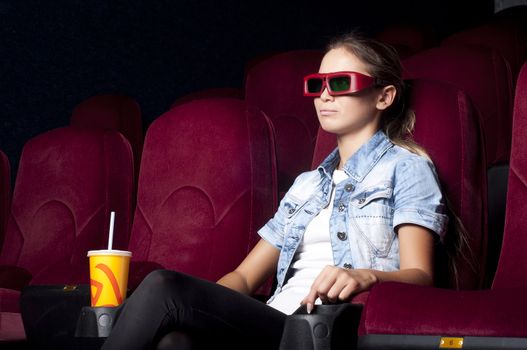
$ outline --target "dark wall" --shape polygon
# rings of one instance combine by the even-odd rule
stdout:
[[[214,87],[242,87],[245,63],[256,56],[272,52],[306,48],[322,48],[330,36],[358,28],[370,36],[392,23],[410,22],[425,23],[433,27],[441,37],[492,14],[493,1],[352,1],[265,1],[131,0],[0,0],[0,148],[8,154],[15,174],[22,146],[31,137],[50,129],[68,124],[70,113],[75,105],[90,96],[102,93],[117,93],[129,95],[137,100],[142,108],[145,128],[177,98],[192,91]]]

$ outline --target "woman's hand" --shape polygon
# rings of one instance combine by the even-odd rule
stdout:
[[[323,303],[334,303],[338,301],[348,301],[352,295],[372,288],[374,284],[383,281],[394,281],[422,285],[433,285],[433,255],[434,241],[433,236],[426,228],[411,224],[403,224],[397,227],[399,240],[400,270],[385,272],[385,271],[362,269],[349,270],[333,266],[326,266],[314,281],[307,296],[302,300],[301,304],[306,304],[308,313],[312,311],[315,300],[319,297]]]
[[[369,290],[373,285],[377,283],[378,279],[372,270],[360,269],[354,270],[350,270],[328,265],[321,272],[312,284],[310,291],[306,297],[302,300],[301,304],[306,304],[308,313],[311,313],[316,299],[320,298],[323,304],[341,302],[350,300],[351,296],[362,291]]]

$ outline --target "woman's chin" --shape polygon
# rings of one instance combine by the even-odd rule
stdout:
[[[321,129],[328,133],[339,135],[340,134],[343,132],[343,128],[340,126],[325,122],[321,122],[320,125]]]

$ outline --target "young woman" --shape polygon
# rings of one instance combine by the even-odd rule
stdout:
[[[446,229],[447,219],[444,202],[433,165],[421,148],[407,138],[413,126],[414,114],[404,109],[404,93],[400,62],[394,50],[376,41],[350,34],[331,42],[317,73],[305,78],[305,95],[314,97],[314,103],[322,129],[337,135],[338,146],[316,170],[301,174],[281,202],[276,214],[259,232],[262,238],[239,266],[215,283],[205,281],[172,271],[157,271],[150,274],[126,302],[103,349],[145,349],[171,343],[175,349],[223,343],[227,347],[278,349],[285,319],[303,303],[310,313],[317,304],[342,302],[382,281],[399,281],[424,285],[432,285],[434,236],[441,236]],[[249,296],[276,271],[277,286],[267,305]]]

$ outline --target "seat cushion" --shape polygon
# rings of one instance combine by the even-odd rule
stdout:
[[[521,337],[527,337],[527,301],[525,297],[527,290],[521,289],[508,289],[473,291],[457,291],[392,282],[388,282],[377,285],[373,288],[366,303],[359,330],[359,335],[383,334],[431,335],[452,336]]]
[[[26,337],[21,316],[21,313],[5,312],[0,312],[0,345],[5,342],[16,342],[25,341]]]

